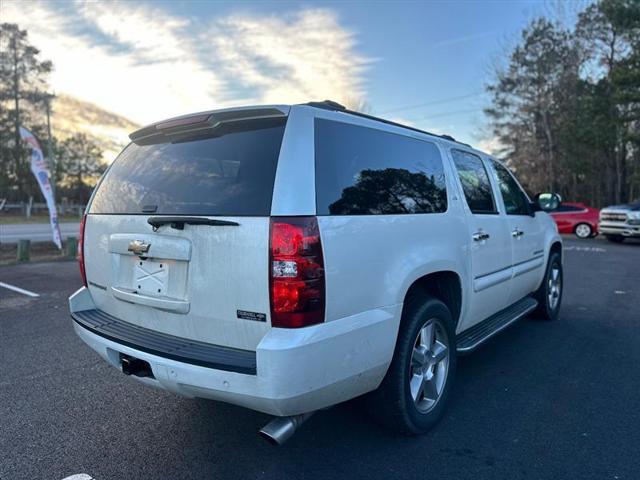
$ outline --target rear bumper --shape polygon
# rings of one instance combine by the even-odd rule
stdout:
[[[383,379],[393,354],[401,309],[401,305],[377,309],[328,323],[300,329],[273,329],[262,339],[255,353],[255,373],[234,371],[233,365],[241,364],[247,366],[253,352],[240,352],[218,368],[196,364],[189,358],[169,357],[157,340],[137,336],[139,344],[111,335],[78,320],[87,311],[95,310],[89,291],[83,287],[69,299],[74,328],[79,337],[111,365],[121,370],[121,354],[144,360],[150,364],[154,378],[131,377],[144,383],[186,396],[207,398],[227,402],[274,415],[294,415],[327,407],[375,389]],[[215,361],[219,362],[220,349],[228,354],[230,349],[208,345]],[[154,351],[148,345],[153,340]]]
[[[118,319],[99,310],[93,309],[74,312],[70,314],[77,325],[99,336],[124,346],[129,346],[136,350],[184,363],[233,372],[256,375],[256,352],[223,347],[181,338],[137,326]]]

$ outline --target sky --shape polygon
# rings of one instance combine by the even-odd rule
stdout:
[[[516,43],[523,27],[536,16],[560,12],[563,22],[570,23],[589,0],[538,0],[364,1],[318,2],[260,1],[121,1],[117,2],[0,0],[0,21],[16,23],[28,30],[31,42],[41,50],[41,56],[55,63],[50,82],[55,93],[67,93],[143,124],[186,113],[240,105],[291,103],[330,99],[352,106],[365,104],[371,113],[436,133],[445,133],[490,152],[496,146],[482,110],[490,102],[484,87],[492,80],[496,65],[504,62],[509,48]]]

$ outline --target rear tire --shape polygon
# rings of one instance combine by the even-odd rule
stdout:
[[[562,300],[563,288],[563,272],[560,253],[556,252],[551,252],[543,281],[539,288],[535,293],[534,296],[538,302],[538,306],[536,310],[536,314],[546,320],[557,320]]]
[[[369,394],[366,399],[367,409],[372,417],[379,423],[395,431],[407,434],[419,434],[430,430],[440,419],[444,413],[456,371],[456,347],[455,328],[450,311],[444,303],[421,290],[410,294],[405,303],[393,359],[385,377],[377,390]]]
[[[586,239],[589,238],[593,236],[593,229],[590,224],[584,223],[580,223],[574,227],[574,233],[578,238],[582,239]]]
[[[605,235],[606,239],[609,241],[616,243],[620,243],[624,242],[625,238],[623,236],[619,235]]]

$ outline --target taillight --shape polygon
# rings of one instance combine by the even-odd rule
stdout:
[[[323,322],[325,309],[325,291],[324,266],[320,235],[316,217],[272,217],[270,227],[270,258],[271,322],[273,327],[298,328]]]
[[[82,280],[84,286],[87,287],[87,282],[85,269],[84,252],[84,239],[86,219],[86,213],[82,218],[80,225],[80,231],[79,235],[78,248],[77,259],[79,264],[80,272]]]

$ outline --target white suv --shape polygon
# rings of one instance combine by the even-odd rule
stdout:
[[[402,432],[417,433],[430,429],[442,414],[454,378],[457,354],[469,351],[516,320],[538,308],[538,317],[557,318],[562,296],[562,245],[553,220],[530,200],[509,171],[495,159],[447,136],[439,136],[355,112],[328,101],[303,105],[254,107],[213,111],[171,119],[138,130],[98,184],[83,219],[80,261],[84,286],[69,299],[75,332],[110,364],[141,381],[186,396],[208,398],[240,405],[277,416],[261,433],[277,443],[284,441],[311,412],[363,395],[375,418]],[[548,193],[545,206],[558,199]]]

